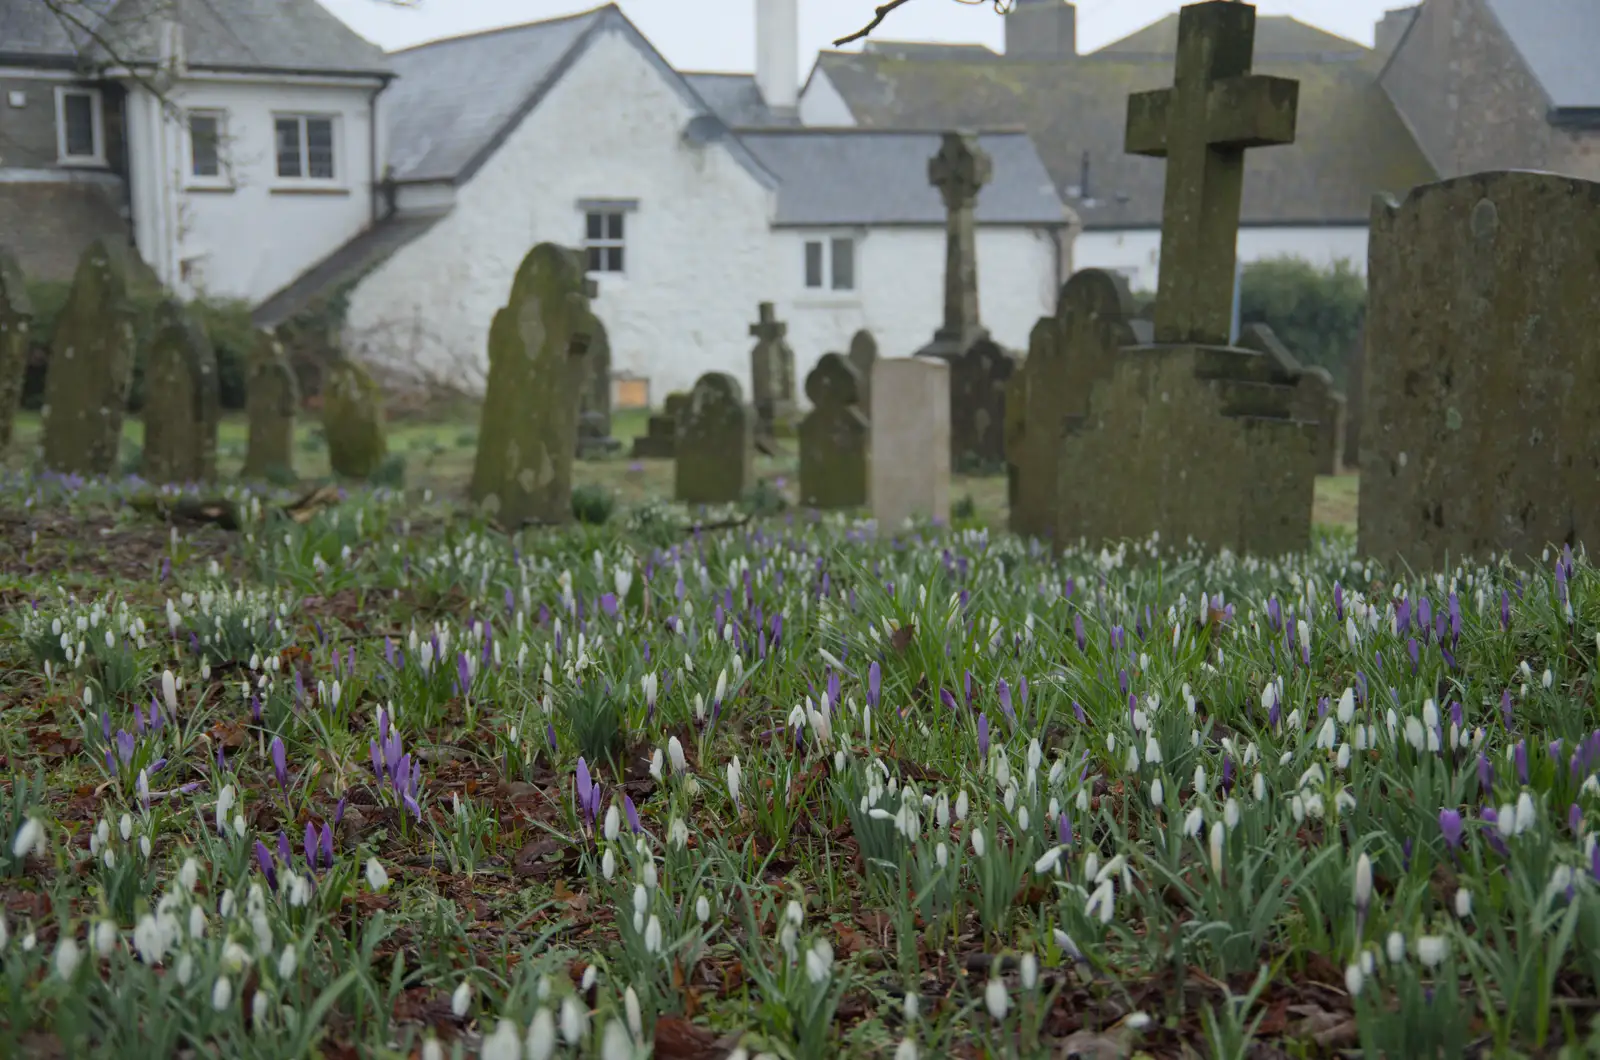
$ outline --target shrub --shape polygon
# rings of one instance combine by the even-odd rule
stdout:
[[[398,490],[404,487],[407,468],[407,462],[403,453],[393,452],[383,459],[369,477],[370,484],[376,487],[386,487]]]
[[[1281,257],[1249,263],[1244,267],[1240,295],[1240,323],[1263,323],[1269,326],[1304,365],[1326,367],[1340,387],[1344,385],[1347,357],[1363,322],[1366,297],[1365,280],[1345,260],[1323,269],[1299,258]]]
[[[571,499],[572,511],[575,518],[581,523],[589,525],[603,525],[609,520],[617,503],[614,495],[608,488],[592,483],[579,486],[572,490]]]

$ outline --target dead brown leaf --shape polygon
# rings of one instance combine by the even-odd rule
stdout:
[[[894,630],[890,636],[890,645],[896,654],[903,654],[910,645],[916,634],[917,628],[915,622],[909,622]]]

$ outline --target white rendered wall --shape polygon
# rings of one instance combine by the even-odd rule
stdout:
[[[815,67],[801,95],[799,105],[799,115],[802,125],[820,127],[853,127],[858,124],[847,103],[824,71]]]
[[[1244,263],[1281,256],[1296,256],[1326,268],[1341,260],[1348,261],[1358,274],[1365,275],[1367,260],[1367,228],[1363,226],[1241,227],[1237,244],[1238,259]],[[1075,268],[1098,268],[1123,272],[1134,291],[1155,291],[1158,277],[1160,234],[1155,228],[1124,230],[1088,230],[1078,233],[1073,253]]]
[[[597,39],[475,175],[457,190],[454,209],[428,232],[390,257],[352,293],[347,339],[359,352],[439,373],[474,389],[482,387],[489,322],[507,298],[516,267],[540,240],[578,247],[584,234],[580,199],[638,200],[638,208],[626,217],[626,275],[601,274],[595,308],[608,328],[614,370],[649,377],[653,403],[710,370],[733,372],[749,393],[748,330],[760,300],[771,300],[773,194],[721,144],[697,146],[684,142],[682,132],[693,113],[641,51],[614,32]]]

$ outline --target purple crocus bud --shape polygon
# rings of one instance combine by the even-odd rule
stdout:
[[[294,673],[294,701],[297,706],[306,701],[306,691],[303,676],[297,667]]]
[[[418,823],[422,822],[422,816],[420,805],[412,794],[408,793],[403,796],[402,802],[405,808],[411,812]]]
[[[281,736],[274,736],[269,748],[270,755],[274,770],[275,777],[281,790],[286,791],[287,778],[286,757],[285,749]]]
[[[292,856],[292,847],[285,831],[280,830],[277,837],[277,851],[279,859],[286,867],[290,864]]]
[[[600,608],[607,617],[614,617],[618,610],[618,599],[614,593],[607,592],[601,595],[599,602]]]
[[[398,761],[389,763],[389,769],[391,785],[397,794],[404,793],[410,790],[412,771],[412,756],[408,752],[399,757]]]
[[[1118,680],[1120,689],[1123,694],[1128,694],[1130,683],[1129,675],[1126,669],[1120,669],[1118,672]]]
[[[1071,846],[1073,839],[1073,831],[1070,819],[1067,813],[1063,810],[1058,817],[1058,832],[1057,836],[1059,845],[1064,846]]]
[[[1225,797],[1230,794],[1234,781],[1234,765],[1231,755],[1224,754],[1222,765],[1221,787]]]
[[[1362,706],[1366,704],[1368,697],[1368,681],[1364,671],[1357,671],[1355,675],[1355,682],[1358,699]]]
[[[552,723],[547,723],[547,730],[546,732],[547,742],[552,752],[557,751],[557,734]]]
[[[1590,869],[1591,877],[1596,883],[1600,883],[1600,844],[1596,844],[1595,848],[1591,853],[1591,860]]]
[[[170,577],[171,571],[171,562],[170,557],[164,557],[163,560],[158,581],[165,582]]]
[[[515,598],[511,588],[507,587],[504,592],[504,606],[509,616],[515,612]]]
[[[1319,719],[1326,716],[1330,708],[1330,701],[1328,696],[1322,696],[1318,702],[1318,715]]]
[[[1510,599],[1508,591],[1502,590],[1500,613],[1502,628],[1503,631],[1509,631],[1511,620]]]
[[[1562,740],[1558,738],[1549,743],[1547,750],[1554,763],[1559,764],[1562,754]]]
[[[108,712],[102,711],[100,716],[101,722],[101,728],[104,740],[108,743],[112,740],[112,735],[111,720]]]
[[[1073,701],[1072,706],[1076,719],[1080,725],[1087,724],[1086,716],[1080,703]]]
[[[459,692],[462,696],[468,696],[471,686],[471,673],[469,660],[465,653],[458,653],[457,684]]]
[[[1267,605],[1267,614],[1270,627],[1275,631],[1282,629],[1282,621],[1281,606],[1275,595],[1269,598]]]
[[[1485,806],[1480,812],[1480,820],[1485,826],[1483,833],[1486,840],[1495,851],[1503,857],[1508,856],[1508,850],[1503,840],[1499,835],[1497,826],[1499,818],[1496,810],[1492,807]]]
[[[1411,837],[1407,836],[1402,843],[1402,863],[1403,871],[1409,871],[1412,856],[1413,844]]]
[[[882,671],[879,662],[875,660],[868,666],[867,699],[868,706],[875,709],[878,705],[880,700]]]
[[[642,824],[637,810],[631,796],[624,794],[624,808],[631,831],[635,835],[643,833]]]
[[[1459,728],[1463,725],[1463,711],[1462,704],[1458,701],[1452,701],[1450,708],[1450,715],[1452,723]]]
[[[1480,752],[1478,756],[1477,771],[1481,797],[1488,798],[1492,793],[1495,775],[1493,767],[1486,754]]]
[[[1409,598],[1404,598],[1397,607],[1395,620],[1397,633],[1405,634],[1409,629],[1411,620],[1411,604]]]
[[[320,645],[326,646],[327,642],[327,636],[322,626],[319,621],[313,619],[313,624],[318,636]]]
[[[973,680],[971,670],[966,670],[963,676],[963,693],[967,707],[972,707],[974,697]]]
[[[1086,647],[1086,638],[1083,621],[1081,614],[1076,614],[1074,618],[1073,624],[1076,643],[1080,653],[1084,652]]]
[[[142,711],[136,705],[133,712],[134,716],[135,732],[140,735],[144,734],[146,728],[145,723],[145,719]]]
[[[587,810],[593,785],[589,769],[586,761],[581,755],[577,762],[575,781],[579,806]]]
[[[312,871],[316,870],[318,863],[318,833],[313,823],[308,820],[305,827],[303,846],[303,851],[308,868]]]
[[[1275,730],[1278,726],[1281,715],[1281,704],[1275,696],[1274,700],[1269,710],[1269,727]]]
[[[1005,714],[1015,726],[1017,719],[1012,704],[1012,699],[1009,684],[1003,677],[997,680],[997,693],[999,702]]]
[[[1580,837],[1582,833],[1583,813],[1580,806],[1575,802],[1569,806],[1568,817],[1568,827],[1575,837]]]
[[[1125,631],[1121,625],[1113,625],[1110,630],[1110,646],[1113,651],[1120,651],[1123,646],[1125,638]]]
[[[989,723],[985,714],[980,712],[977,725],[978,737],[978,745],[981,759],[987,761],[990,745]]]
[[[345,797],[341,797],[336,807],[332,824],[336,828],[340,825],[346,809],[347,801]]]
[[[117,732],[118,755],[123,765],[129,764],[136,749],[136,737],[124,729]]]
[[[251,713],[253,722],[258,725],[262,723],[262,706],[259,695],[253,694],[251,698]]]
[[[1439,811],[1438,820],[1441,831],[1449,849],[1456,850],[1462,842],[1463,824],[1461,815],[1457,810],[1446,808]]]
[[[1519,740],[1514,749],[1514,760],[1519,782],[1525,786],[1528,782],[1528,756],[1526,740]]]
[[[954,712],[957,708],[957,704],[953,694],[947,689],[941,687],[940,692],[940,697],[941,701],[950,711]]]
[[[839,673],[829,670],[827,678],[826,687],[831,713],[837,712],[841,696],[841,685]]]
[[[1336,613],[1336,617],[1341,623],[1344,619],[1343,594],[1342,586],[1339,581],[1336,581],[1333,588],[1333,599]]]
[[[1412,671],[1414,675],[1418,672],[1420,649],[1417,641],[1414,637],[1408,639],[1407,645],[1412,665]]]
[[[275,869],[271,854],[263,842],[258,838],[255,844],[255,855],[258,867],[266,879],[269,889],[275,891],[277,883]]]
[[[1417,607],[1417,615],[1418,625],[1425,638],[1432,632],[1432,613],[1430,600],[1425,596],[1419,599]]]

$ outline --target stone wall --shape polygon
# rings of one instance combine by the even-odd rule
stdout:
[[[0,182],[0,238],[10,247],[30,279],[70,280],[80,257],[87,246],[101,236],[128,243],[132,237],[125,210],[124,184],[120,178],[103,173],[83,173],[79,179],[55,179],[37,182]]]

